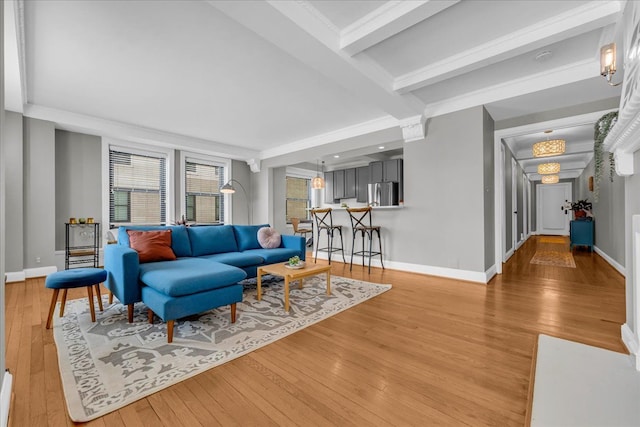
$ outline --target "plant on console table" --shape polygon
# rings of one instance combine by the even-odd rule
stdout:
[[[571,203],[571,209],[574,213],[575,220],[591,220],[593,217],[591,211],[592,207],[592,203],[588,201],[588,198],[583,200],[579,200]]]

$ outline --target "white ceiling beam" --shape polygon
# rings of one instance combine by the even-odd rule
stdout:
[[[427,118],[445,114],[506,99],[552,88],[599,76],[599,61],[592,59],[588,59],[549,70],[498,84],[430,104],[426,106],[424,113]]]
[[[339,31],[331,22],[307,2],[284,2],[280,1],[250,2],[241,1],[233,2],[221,2],[210,0],[210,4],[236,21],[295,58],[338,84],[358,98],[378,108],[399,120],[421,114],[425,104],[412,95],[404,96],[395,93],[391,87],[391,77],[371,61],[353,59],[339,48]]]
[[[456,4],[461,0],[436,1],[432,0],[410,1],[388,1],[375,10],[358,20],[343,29],[340,34],[340,48],[351,56],[355,55],[386,39],[391,37],[416,24]]]
[[[571,171],[564,171],[566,172],[561,171],[561,172],[556,175],[558,175],[560,179],[568,179],[577,178],[580,176],[582,172],[577,170],[573,170]],[[541,181],[543,175],[540,175],[536,173],[530,173],[532,174],[527,174],[527,177],[532,181]]]
[[[587,165],[587,163],[583,161],[566,161],[561,163],[561,172],[564,171],[580,170],[581,172]],[[530,165],[524,167],[524,172],[529,174],[530,173],[537,173],[537,165]]]
[[[615,23],[619,17],[621,10],[620,1],[592,1],[558,15],[480,45],[394,79],[393,88],[400,93],[405,93],[508,59],[549,44]]]

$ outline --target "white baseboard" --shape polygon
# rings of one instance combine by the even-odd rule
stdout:
[[[0,426],[5,427],[7,426],[11,400],[12,387],[13,377],[8,371],[9,370],[5,371],[2,383],[2,387],[0,391]]]
[[[516,250],[517,250],[524,244],[526,240],[523,239],[516,243]]]
[[[485,283],[488,283],[497,273],[497,268],[495,264],[489,268],[485,273]]]
[[[626,268],[624,267],[596,246],[594,246],[594,251],[604,259],[620,273],[624,276],[626,277]]]
[[[493,268],[493,273],[491,277],[496,274],[495,265],[485,272],[479,272],[449,268],[408,263],[384,260],[384,264],[385,268],[429,275],[449,278],[485,284],[488,282],[487,277]],[[381,267],[380,259],[371,259],[371,266]],[[362,257],[354,256],[354,265],[362,265]],[[326,260],[328,257],[326,252],[318,252],[318,258]],[[341,261],[343,257],[339,254],[333,254],[331,260]],[[344,254],[348,264],[350,259],[350,255]],[[368,259],[365,259],[365,265],[368,265]],[[313,255],[308,259],[313,260]]]
[[[640,344],[637,338],[634,334],[630,327],[626,323],[621,326],[621,337],[623,342],[629,351],[632,363],[636,370],[640,371]]]
[[[26,279],[26,275],[24,271],[20,271],[22,272],[9,272],[5,273],[6,279],[6,283],[19,282],[23,281]]]
[[[45,266],[47,267],[42,267],[25,269],[24,272],[26,278],[43,277],[55,272],[58,271],[57,267],[55,266]]]
[[[505,253],[503,262],[507,262],[511,257],[512,256],[514,255],[515,251],[513,248],[511,249]]]

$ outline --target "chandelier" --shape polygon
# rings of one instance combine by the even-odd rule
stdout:
[[[542,177],[542,183],[545,184],[554,184],[559,182],[559,176],[557,175],[546,175]]]
[[[532,149],[534,157],[545,157],[559,155],[565,153],[565,140],[561,139],[553,139],[539,142],[534,144]]]
[[[537,168],[538,174],[544,175],[553,174],[557,174],[560,170],[561,166],[560,163],[542,163],[544,164],[539,164]]]

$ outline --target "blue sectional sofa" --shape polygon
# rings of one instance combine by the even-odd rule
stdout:
[[[232,305],[232,321],[235,321],[235,302],[242,302],[242,286],[237,283],[247,277],[255,277],[259,266],[286,261],[295,255],[305,260],[305,240],[300,236],[282,235],[282,242],[279,248],[265,249],[260,246],[257,235],[259,229],[269,225],[222,225],[218,226],[125,226],[118,229],[118,244],[107,245],[105,249],[104,266],[108,274],[105,285],[121,303],[128,306],[128,321],[133,322],[133,307],[136,302],[144,302],[150,309],[150,322],[154,313],[168,323],[168,337],[170,343],[174,320],[228,304]],[[147,231],[171,229],[171,248],[176,256],[177,260],[140,263],[138,253],[130,247],[127,230]]]

